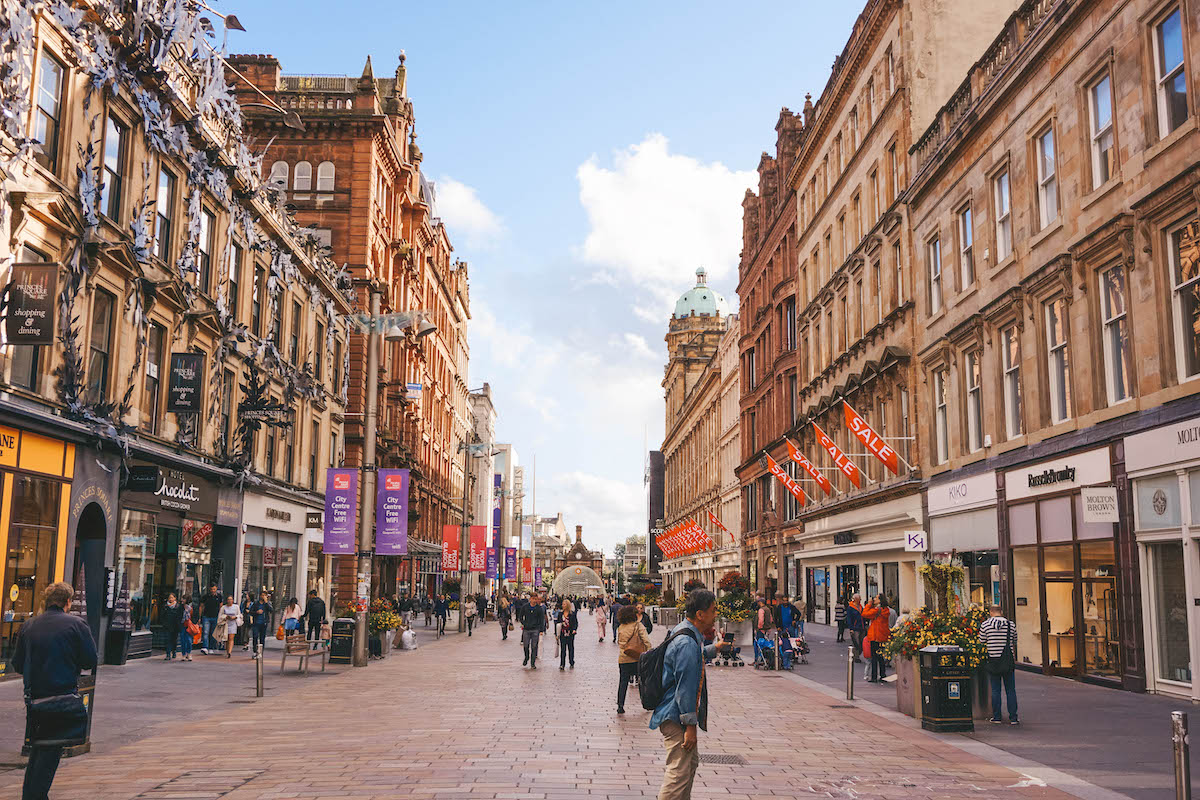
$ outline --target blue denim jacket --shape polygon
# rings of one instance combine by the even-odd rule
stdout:
[[[670,642],[664,658],[662,682],[665,692],[663,700],[655,710],[649,725],[650,729],[656,729],[667,719],[685,726],[702,724],[706,709],[701,709],[700,687],[704,655],[714,655],[716,651],[715,645],[707,645],[702,652],[698,643],[704,639],[703,635],[695,625],[685,619],[672,629],[672,633],[688,628],[694,633],[680,635]]]

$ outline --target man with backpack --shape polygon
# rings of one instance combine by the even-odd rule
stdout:
[[[992,605],[990,611],[991,616],[981,623],[978,638],[987,648],[987,659],[984,665],[990,676],[993,715],[991,721],[995,724],[1002,724],[1001,705],[1001,690],[1002,684],[1007,701],[1010,725],[1019,725],[1017,700],[1015,690],[1015,660],[1016,638],[1015,623],[1004,617],[1000,605]]]
[[[705,658],[715,655],[716,645],[704,645],[706,638],[714,636],[717,611],[715,594],[699,587],[688,594],[685,603],[685,620],[674,627],[663,644],[640,657],[638,669],[643,705],[655,709],[648,727],[661,731],[667,753],[665,773],[659,796],[660,800],[685,800],[691,797],[691,791],[699,761],[697,745],[698,729],[707,730],[707,690],[704,674]]]

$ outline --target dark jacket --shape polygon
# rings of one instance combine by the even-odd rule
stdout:
[[[179,604],[173,607],[164,604],[160,613],[160,623],[169,635],[178,635],[182,627],[183,621],[183,606]]]
[[[845,615],[845,624],[847,629],[856,632],[865,632],[865,624],[863,619],[861,606],[856,608],[854,603],[847,604]]]
[[[215,618],[220,616],[220,609],[223,604],[223,599],[219,593],[216,595],[208,594],[203,597],[201,613],[203,617]]]
[[[643,612],[641,619],[641,623],[646,630],[647,634],[652,633],[653,629],[653,625],[651,621],[651,618],[648,612]]]
[[[34,699],[76,692],[79,672],[97,667],[97,653],[90,629],[83,620],[65,613],[58,607],[50,607],[21,625],[11,663],[14,669],[24,676],[25,693]],[[28,657],[28,671],[25,665]]]
[[[578,618],[576,610],[564,615],[559,630],[559,635],[564,638],[573,638],[578,630]]]
[[[547,617],[545,609],[541,604],[537,605],[529,604],[522,607],[517,614],[524,631],[533,631],[544,632],[547,628]]]
[[[783,627],[798,626],[800,615],[798,608],[791,602],[779,604],[776,608],[776,627]],[[784,613],[785,608],[790,610],[790,615],[785,626]]]
[[[327,612],[325,602],[319,597],[310,597],[306,606],[305,615],[310,621],[318,623],[325,623]]]
[[[450,608],[449,607],[449,600],[439,600],[434,602],[434,614],[442,618],[448,616]]]
[[[270,603],[257,600],[253,602],[248,610],[251,623],[257,625],[267,625],[271,622],[271,618],[273,614],[273,609]]]

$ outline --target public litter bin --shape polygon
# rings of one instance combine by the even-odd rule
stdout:
[[[329,659],[329,663],[350,664],[352,660],[355,620],[351,618],[338,618],[333,621],[331,627],[331,635]]]
[[[919,657],[922,704],[922,727],[927,730],[942,732],[970,732],[974,730],[972,699],[972,677],[973,671],[969,665],[967,653],[960,647],[948,645],[931,645],[920,650]]]

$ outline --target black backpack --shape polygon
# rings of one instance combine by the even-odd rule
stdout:
[[[639,658],[637,666],[637,677],[642,705],[645,710],[655,710],[662,701],[665,695],[663,684],[663,672],[665,656],[668,645],[676,636],[686,633],[694,638],[703,650],[703,644],[694,634],[690,628],[683,628],[669,634],[662,644],[642,654]]]

